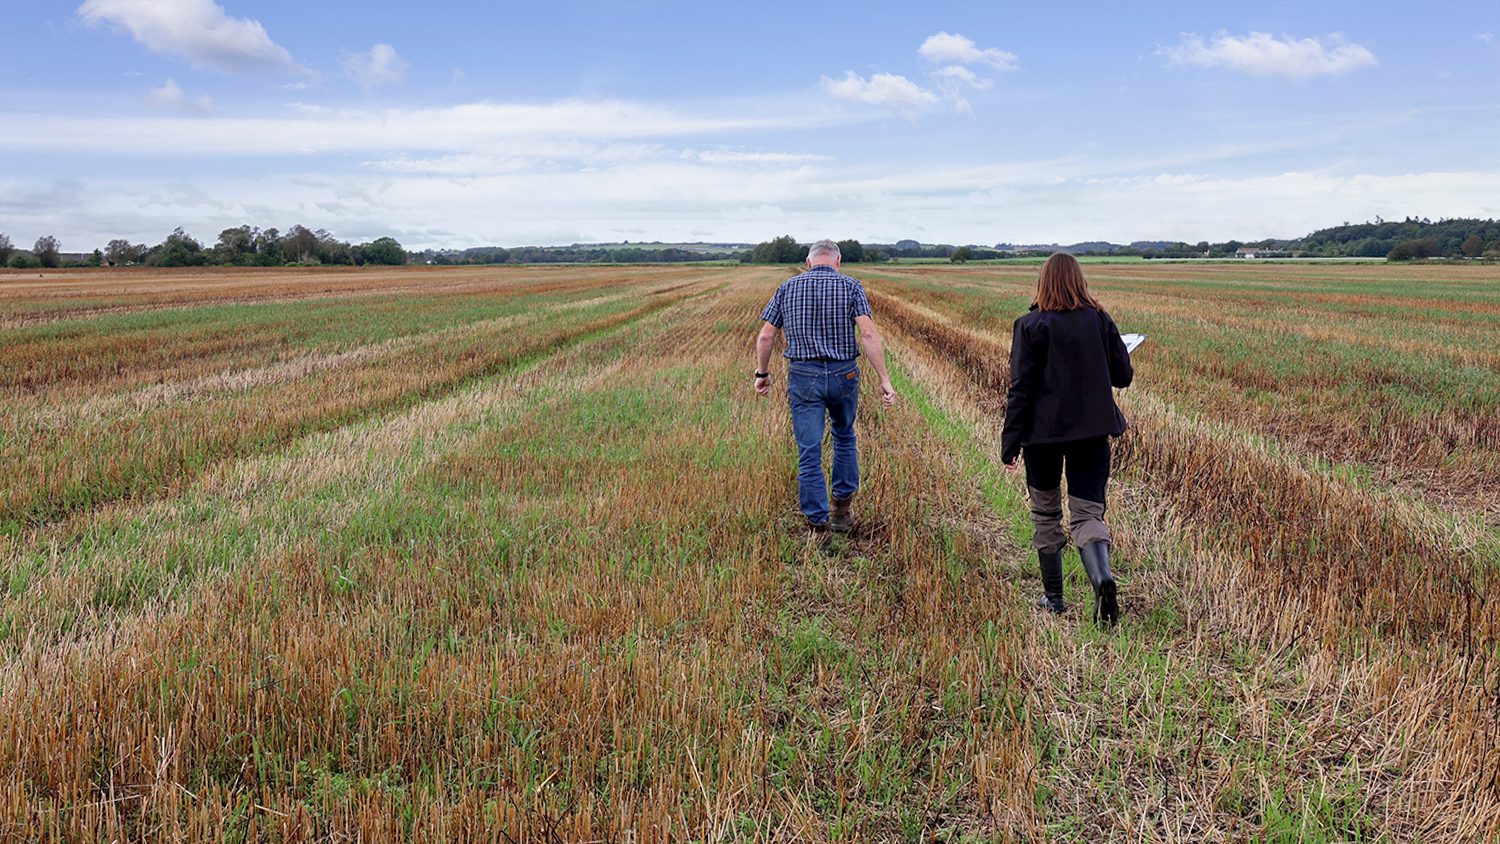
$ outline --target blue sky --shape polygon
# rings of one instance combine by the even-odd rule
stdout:
[[[68,252],[90,249],[118,236],[154,244],[179,225],[208,243],[230,225],[321,227],[356,242],[392,233],[408,247],[545,244],[630,239],[756,241],[779,235],[963,243],[1288,237],[1340,222],[1386,217],[1500,216],[1500,3],[1475,2],[1083,3],[806,3],[712,4],[677,2],[427,3],[251,3],[238,0],[7,0],[0,11],[0,228],[20,246],[54,233]]]

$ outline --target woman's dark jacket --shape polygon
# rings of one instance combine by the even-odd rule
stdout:
[[[1134,378],[1130,357],[1114,322],[1107,314],[1088,305],[1072,311],[1041,311],[1033,304],[1030,312],[1014,322],[1010,369],[1011,384],[1008,395],[1002,439],[1002,460],[1010,464],[1020,453],[1023,445],[1065,442],[1103,435],[1119,436],[1126,428],[1124,417],[1115,403],[1111,387],[1128,387]]]

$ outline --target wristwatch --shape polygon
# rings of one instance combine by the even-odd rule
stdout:
[[[769,372],[756,371],[753,376],[758,379],[767,379],[771,376]]]

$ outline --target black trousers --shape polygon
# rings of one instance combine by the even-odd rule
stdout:
[[[1061,482],[1065,473],[1068,483],[1068,505],[1072,538],[1079,547],[1095,541],[1110,542],[1110,535],[1104,522],[1106,491],[1110,467],[1110,447],[1108,437],[1103,435],[1082,440],[1025,446],[1023,452],[1034,526],[1033,547],[1050,553],[1059,550],[1067,543],[1062,528]]]

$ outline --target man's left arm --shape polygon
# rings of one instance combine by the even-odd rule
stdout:
[[[896,393],[887,370],[883,345],[883,341],[870,316],[866,314],[857,317],[855,321],[866,356],[876,370],[880,383],[880,394],[883,403],[888,406],[892,405],[896,397]]]
[[[896,393],[887,370],[882,338],[874,324],[868,299],[861,284],[855,281],[853,285],[853,294],[850,307],[850,317],[854,322],[866,356],[874,367],[880,381],[880,391],[882,402],[888,406],[892,405],[896,397]]]

